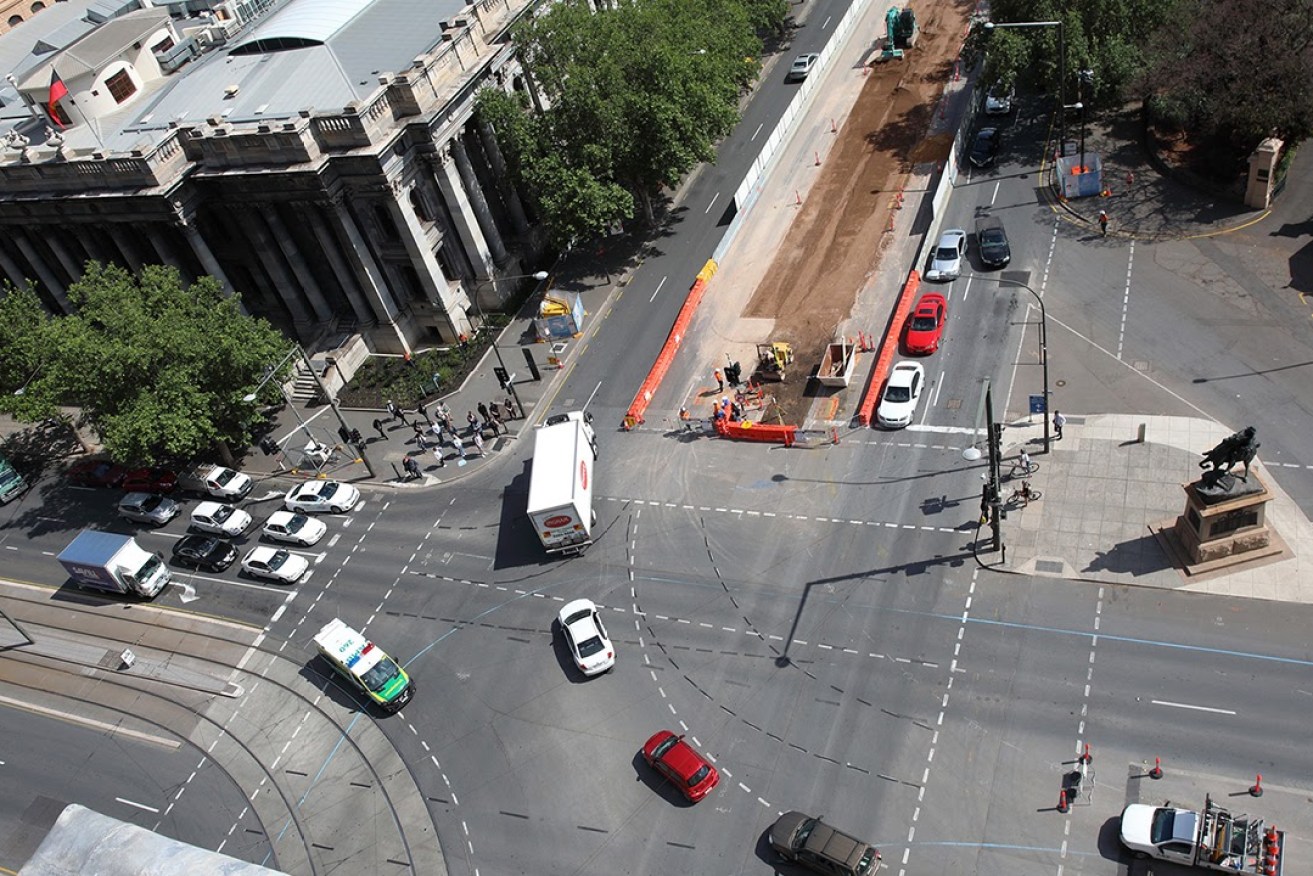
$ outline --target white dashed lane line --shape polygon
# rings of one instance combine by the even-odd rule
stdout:
[[[681,510],[742,516],[758,516],[805,522],[817,522],[845,526],[870,526],[951,534],[961,534],[957,527],[940,527],[900,522],[833,518],[798,514],[763,512],[747,509],[723,507],[695,506],[686,504],[678,506]],[[668,503],[660,503],[623,497],[596,496],[596,500],[639,505],[664,505],[664,507],[677,507]],[[635,562],[632,554],[630,560],[631,565]]]

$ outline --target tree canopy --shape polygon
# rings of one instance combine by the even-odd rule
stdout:
[[[81,279],[68,288],[68,297],[78,310],[72,315],[48,318],[31,289],[11,290],[0,301],[0,409],[30,423],[54,415],[59,404],[79,404],[85,421],[100,437],[110,457],[125,464],[148,465],[159,461],[190,458],[211,449],[217,442],[247,443],[254,413],[253,405],[242,400],[265,378],[266,368],[279,362],[291,345],[266,321],[241,314],[237,297],[225,297],[219,284],[208,276],[186,287],[175,268],[147,265],[137,277],[118,267],[89,262]]]
[[[617,220],[632,218],[638,206],[650,221],[653,215],[651,200],[663,186],[672,186],[697,163],[714,159],[714,145],[738,120],[737,101],[758,71],[761,42],[756,29],[781,24],[788,9],[785,0],[634,0],[592,10],[585,0],[565,0],[517,26],[513,39],[541,104],[540,111],[498,89],[483,89],[477,103],[481,118],[492,126],[514,172],[559,244],[593,235]]]

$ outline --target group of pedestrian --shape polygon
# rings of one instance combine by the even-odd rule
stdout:
[[[440,401],[429,404],[419,403],[413,411],[414,421],[408,420],[406,411],[389,398],[386,403],[387,419],[375,418],[371,425],[383,440],[388,437],[386,422],[397,421],[410,426],[414,433],[414,442],[420,451],[431,451],[439,468],[447,466],[443,448],[448,442],[453,446],[461,460],[466,460],[469,454],[466,439],[481,458],[485,453],[485,441],[489,434],[493,437],[510,432],[505,421],[519,417],[512,397],[508,395],[503,401],[480,402],[476,407],[478,413],[467,411],[465,436],[458,428],[452,412],[446,403]],[[422,478],[422,469],[414,456],[406,456],[402,463],[408,479]]]

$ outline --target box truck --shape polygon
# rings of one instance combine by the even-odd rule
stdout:
[[[160,553],[147,551],[139,546],[133,537],[88,529],[82,531],[56,558],[71,578],[82,587],[145,598],[155,597],[171,580],[171,575]]]
[[[536,434],[529,489],[528,514],[538,536],[548,553],[580,554],[592,543],[596,516],[592,506],[593,473],[596,456],[595,438],[587,417],[569,418],[540,428]]]

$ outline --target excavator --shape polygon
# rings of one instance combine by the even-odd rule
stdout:
[[[769,343],[756,345],[758,362],[754,377],[759,382],[773,381],[782,383],[786,378],[786,370],[793,360],[793,346],[787,342],[777,341]]]

